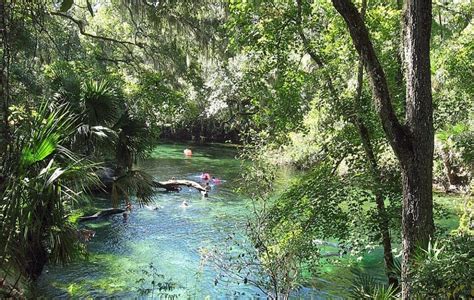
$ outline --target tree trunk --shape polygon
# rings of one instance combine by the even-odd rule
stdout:
[[[370,171],[375,187],[373,191],[375,195],[375,200],[377,208],[379,229],[381,236],[384,255],[384,261],[389,284],[396,288],[398,287],[398,280],[394,271],[395,269],[393,254],[392,253],[391,240],[389,228],[389,222],[385,207],[382,183],[382,179],[371,141],[368,129],[365,125],[359,112],[354,123],[358,129],[361,140],[368,163]],[[362,91],[363,75],[363,67],[362,62],[359,64],[358,75],[357,92],[355,104],[356,104],[356,111],[361,109],[360,100]]]
[[[42,273],[43,269],[46,264],[48,260],[48,253],[41,241],[41,240],[36,237],[30,237],[30,242],[26,249],[27,250],[25,254],[26,259],[24,267],[24,270],[26,277],[32,281],[36,281]]]
[[[163,181],[154,181],[154,183],[155,187],[159,188],[163,188],[167,190],[168,191],[178,191],[180,190],[180,186],[185,186],[194,188],[199,191],[207,193],[207,191],[206,187],[194,181],[188,180],[181,180],[171,179],[173,180]]]
[[[8,73],[9,59],[8,26],[7,22],[8,20],[8,7],[7,0],[0,0],[0,41],[2,49],[2,55],[0,64],[0,99],[1,103],[0,114],[0,153],[4,154],[10,141],[8,121],[9,111],[8,112],[9,102]]]
[[[351,120],[358,129],[366,157],[369,163],[370,172],[376,186],[374,190],[378,216],[378,224],[382,240],[382,244],[384,251],[384,260],[388,281],[393,287],[398,287],[398,280],[394,271],[394,260],[392,252],[388,218],[385,208],[382,189],[382,179],[376,158],[373,149],[368,130],[361,117],[360,111],[361,107],[360,100],[362,95],[363,79],[363,62],[361,59],[358,67],[357,86],[355,104],[355,109],[357,113],[355,120]],[[302,23],[302,0],[297,0],[298,12],[297,18],[298,28],[298,32],[303,43],[305,50],[315,62],[319,68],[325,67],[322,59],[312,50],[303,30]],[[331,76],[327,74],[327,82],[329,91],[334,101],[339,102],[339,95],[334,86]],[[361,17],[363,21],[367,6],[367,1],[363,0],[362,4]]]
[[[398,287],[398,280],[395,271],[394,259],[392,254],[391,239],[389,228],[389,222],[385,207],[382,186],[382,180],[371,142],[368,130],[359,118],[356,122],[358,127],[359,133],[368,162],[372,178],[374,181],[375,186],[374,190],[378,216],[378,224],[381,236],[384,255],[384,261],[386,269],[386,273],[389,284],[396,288]]]
[[[369,132],[363,120],[361,111],[362,107],[361,101],[362,97],[363,81],[363,62],[360,58],[358,67],[356,95],[355,102],[356,117],[354,123],[358,129],[361,140],[368,163],[371,175],[375,186],[374,191],[377,208],[379,229],[381,236],[384,255],[384,261],[389,285],[393,285],[394,289],[398,287],[398,280],[394,271],[395,266],[392,252],[390,232],[389,229],[389,220],[386,212],[383,193],[382,178],[378,165],[371,141]],[[367,8],[367,0],[362,0],[361,19],[364,21]]]
[[[407,106],[406,111],[406,117],[412,143],[410,155],[401,161],[403,192],[403,213],[402,217],[403,233],[402,298],[409,299],[413,297],[413,292],[409,281],[412,261],[417,247],[426,247],[434,231],[432,189],[434,140],[433,113],[431,87],[430,54],[430,43],[432,12],[432,0],[408,0],[406,4],[405,17],[405,39],[406,87]]]
[[[372,86],[376,108],[386,135],[400,163],[402,176],[403,200],[402,223],[403,254],[402,273],[402,299],[409,299],[414,296],[409,279],[415,250],[419,247],[426,247],[434,231],[432,193],[432,171],[434,142],[433,115],[431,89],[430,56],[431,10],[432,4],[430,0],[407,0],[405,8],[404,49],[406,69],[406,125],[401,125],[393,109],[385,74],[376,54],[369,36],[368,31],[356,7],[348,0],[332,0],[334,6],[344,19],[347,25],[355,47],[363,62]]]
[[[88,216],[83,216],[78,219],[79,222],[89,221],[91,220],[95,220],[103,217],[110,216],[110,215],[123,213],[127,210],[119,208],[107,208],[109,209],[104,209],[92,215]]]

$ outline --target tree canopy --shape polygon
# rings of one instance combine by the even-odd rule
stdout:
[[[341,254],[356,256],[370,248],[381,247],[387,280],[366,285],[356,281],[352,296],[373,298],[383,291],[390,297],[412,298],[439,295],[455,298],[472,296],[472,277],[463,265],[472,266],[473,200],[471,195],[474,166],[474,33],[472,1],[419,0],[246,1],[176,0],[50,0],[28,1],[0,0],[1,79],[0,84],[0,291],[8,295],[37,280],[47,263],[66,263],[87,252],[71,212],[99,192],[109,195],[112,206],[151,202],[157,185],[152,176],[136,166],[161,140],[242,144],[240,159],[247,161],[242,190],[257,204],[247,230],[251,256],[262,268],[246,270],[262,275],[253,281],[273,299],[284,298],[316,276],[322,256],[320,241],[335,241]],[[457,230],[447,231],[437,225],[444,212],[433,199],[433,193],[451,193],[462,195],[464,203]],[[240,265],[218,264],[239,274],[249,262],[239,255]],[[293,169],[293,179],[281,179],[281,169]]]

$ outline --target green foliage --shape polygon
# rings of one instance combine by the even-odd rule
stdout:
[[[81,100],[85,117],[85,123],[92,126],[101,125],[112,125],[117,121],[120,114],[118,99],[117,95],[110,82],[106,80],[97,81],[93,80],[88,80],[83,83],[82,89]]]
[[[79,198],[91,185],[99,183],[94,171],[96,167],[93,163],[79,157],[65,147],[75,129],[73,124],[76,118],[63,106],[55,107],[46,102],[41,109],[19,123],[15,129],[15,141],[4,164],[10,175],[6,180],[5,188],[2,192],[0,206],[2,219],[0,256],[2,268],[9,266],[27,278],[35,280],[39,276],[46,261],[53,263],[66,263],[85,249],[78,239],[75,227],[67,220],[66,215]]]
[[[83,1],[63,0],[59,1],[15,1],[8,16],[10,57],[7,92],[10,107],[5,109],[13,140],[6,153],[0,153],[2,160],[0,188],[1,259],[26,274],[25,265],[32,265],[33,247],[54,262],[70,261],[74,249],[83,249],[74,238],[74,228],[66,216],[90,184],[97,184],[95,162],[107,161],[114,167],[112,197],[115,206],[123,198],[127,201],[137,198],[140,203],[150,202],[153,191],[153,177],[133,167],[135,162],[149,152],[162,134],[170,138],[236,140],[240,137],[246,144],[244,157],[252,162],[244,176],[245,190],[255,201],[256,217],[249,230],[251,255],[239,258],[246,263],[248,257],[259,261],[258,275],[271,274],[271,279],[261,283],[268,290],[274,282],[282,283],[282,289],[274,291],[274,296],[298,288],[303,280],[301,269],[317,272],[320,249],[315,241],[336,239],[338,246],[350,247],[352,254],[370,249],[380,241],[380,215],[374,203],[378,194],[383,198],[392,236],[400,236],[400,182],[398,166],[373,107],[367,78],[363,79],[361,95],[357,96],[356,69],[358,61],[345,25],[329,1],[236,1]],[[474,153],[472,114],[474,93],[472,77],[474,51],[472,17],[474,11],[470,0],[434,2],[431,61],[432,65],[436,136],[440,143],[436,161],[438,177],[446,177],[449,162],[468,187],[472,177]],[[400,58],[401,10],[396,1],[369,1],[365,21],[386,74],[397,116],[404,116],[405,87]],[[444,249],[425,254],[415,279],[421,290],[453,296],[465,288],[462,263],[468,263],[456,243],[448,241]],[[367,127],[380,179],[376,180],[361,142],[355,120],[361,121]],[[372,284],[373,289],[361,289],[358,297],[389,298],[393,296],[391,289]],[[459,231],[468,234],[472,229],[472,204],[468,200]],[[277,168],[283,164],[303,171],[290,181]],[[151,284],[143,290],[156,290],[155,271],[150,265]],[[55,99],[46,105],[38,105],[38,98]],[[256,281],[245,273],[239,280]]]
[[[48,114],[48,103],[45,103],[38,113],[39,116],[45,116],[44,120],[40,120],[42,125],[39,129],[35,131],[31,137],[23,147],[20,159],[20,165],[24,168],[26,168],[37,162],[44,160],[55,151],[56,151],[61,138],[67,137],[71,134],[75,118],[70,115],[67,107],[63,106]],[[33,120],[32,124],[28,124],[28,126],[33,126],[38,125],[39,120]]]
[[[449,127],[444,130],[439,130],[436,135],[437,138],[442,142],[443,142],[443,146],[451,150],[451,149],[457,152],[461,159],[463,164],[470,165],[474,160],[474,131],[471,130],[469,124],[461,123]]]
[[[344,184],[333,174],[332,166],[322,165],[317,167],[310,173],[299,179],[291,185],[289,189],[282,194],[275,203],[270,212],[272,216],[269,225],[278,231],[291,233],[294,230],[285,230],[285,227],[289,226],[293,228],[298,228],[306,236],[317,236],[324,239],[332,237],[343,236],[347,233],[346,229],[347,216],[342,209],[341,205],[347,196],[349,191],[344,188]],[[310,237],[306,242],[312,244],[313,242]]]
[[[351,296],[355,299],[367,299],[382,300],[397,299],[397,289],[392,286],[387,286],[379,282],[373,277],[356,270],[353,270],[354,278],[351,283]]]
[[[144,205],[152,202],[152,197],[154,194],[154,184],[152,176],[141,170],[131,169],[116,179],[114,181],[112,187],[112,203],[116,208],[118,205],[120,196],[123,196],[126,202],[130,202],[131,196],[136,195],[138,201],[140,205]]]
[[[472,271],[472,267],[474,263],[473,240],[472,236],[464,234],[452,236],[445,240],[435,242],[430,244],[427,250],[420,249],[416,261],[416,269],[412,276],[412,280],[415,291],[422,297],[470,298],[473,287],[474,277]]]
[[[168,79],[158,73],[149,71],[141,74],[138,82],[127,87],[130,98],[135,100],[136,102],[133,108],[137,114],[139,114],[149,120],[159,128],[159,126],[175,126],[180,123],[186,121],[185,119],[190,117],[195,118],[195,116],[191,116],[189,111],[190,99],[186,99],[185,95],[170,84]]]
[[[63,0],[62,2],[59,10],[62,12],[66,12],[71,8],[74,3],[74,0]]]
[[[257,223],[253,223],[248,225],[248,230],[251,240],[246,237],[239,236],[234,233],[229,235],[224,241],[223,245],[217,245],[209,249],[201,249],[201,256],[204,263],[213,267],[217,270],[218,274],[214,280],[214,285],[224,284],[249,285],[257,288],[270,299],[288,298],[292,291],[297,291],[302,285],[303,275],[301,271],[302,266],[297,258],[299,248],[296,244],[294,249],[287,248],[283,249],[278,249],[270,243],[276,242],[271,237],[263,234],[261,224]]]
[[[459,227],[456,231],[460,234],[464,234],[472,236],[474,236],[474,197],[470,196],[468,196],[465,200],[463,204],[461,216],[460,215]]]

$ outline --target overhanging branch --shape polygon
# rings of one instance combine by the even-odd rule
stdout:
[[[59,12],[50,12],[51,15],[60,16],[60,17],[65,18],[71,21],[77,25],[81,34],[88,37],[95,39],[117,43],[124,45],[129,45],[141,48],[143,48],[143,45],[139,43],[129,42],[131,41],[120,40],[109,37],[95,35],[86,31],[85,29],[85,25],[82,21],[71,16],[67,14]]]

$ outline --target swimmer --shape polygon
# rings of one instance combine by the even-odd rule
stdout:
[[[185,156],[192,156],[192,150],[188,148],[187,148],[183,151]]]
[[[185,200],[184,200],[181,205],[181,207],[188,207],[189,205],[187,201]]]
[[[206,183],[205,187],[206,191],[210,191],[211,189],[211,185],[210,187],[209,182],[206,182]]]
[[[145,205],[145,207],[149,210],[158,210],[162,207],[159,206],[149,205]]]
[[[213,176],[212,178],[212,182],[215,184],[220,184],[221,182],[221,180]]]
[[[201,177],[202,180],[209,180],[210,178],[210,177],[209,173],[202,173],[200,177]]]

